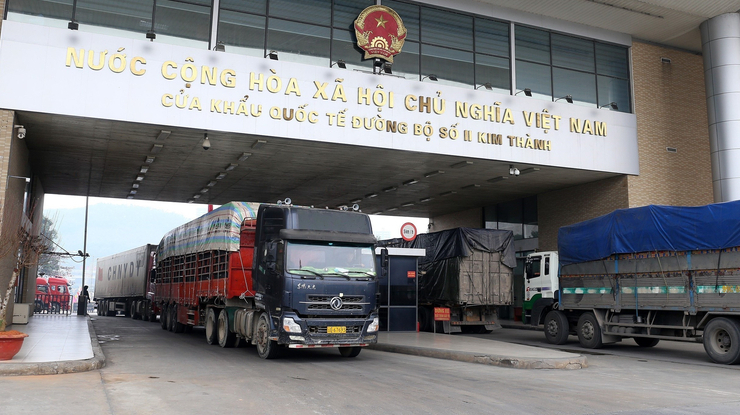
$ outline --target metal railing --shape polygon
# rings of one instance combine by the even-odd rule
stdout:
[[[70,315],[72,308],[72,296],[68,294],[36,294],[33,309],[34,314],[63,314]]]

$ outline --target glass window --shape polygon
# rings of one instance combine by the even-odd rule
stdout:
[[[375,276],[375,266],[372,247],[368,246],[340,245],[332,244],[288,242],[286,249],[286,270],[291,273],[301,275],[329,275],[336,274],[354,277],[366,277],[370,275]]]
[[[341,60],[345,61],[348,70],[357,69],[372,71],[372,59],[363,60],[364,55],[364,51],[356,46],[356,41],[355,32],[335,29],[333,33],[332,48],[332,63]],[[396,68],[394,63],[394,73]]]
[[[556,34],[551,34],[552,48],[552,62],[553,66],[557,66],[584,71],[594,72],[595,63],[594,62],[594,45],[592,41]]]
[[[278,50],[280,60],[284,60],[319,65],[329,65],[330,33],[330,28],[276,19],[270,19],[268,25],[267,50]]]
[[[220,5],[221,9],[243,12],[247,12],[259,14],[266,14],[266,8],[267,0],[251,0],[247,1],[241,0],[220,0]]]
[[[489,20],[487,19],[475,18],[475,52],[484,53],[506,57],[510,56],[509,33],[509,24],[507,23]]]
[[[208,42],[210,35],[210,1],[207,6],[198,4],[181,2],[182,1],[158,0],[156,4],[155,27],[155,32],[159,34],[182,38]]]
[[[516,84],[517,91],[521,91],[527,88],[531,89],[533,97],[540,99],[552,100],[550,66],[526,62],[517,60],[516,65]]]
[[[331,25],[331,0],[270,0],[268,12],[270,16],[278,17],[310,23],[328,26]]]
[[[627,52],[627,48],[611,45],[596,43],[596,70],[599,75],[607,75],[627,79],[629,78],[629,61]]]
[[[439,83],[451,85],[474,85],[473,53],[467,52],[423,44],[422,46],[421,67],[421,75],[424,76],[431,74],[437,75]]]
[[[550,64],[550,46],[549,33],[545,31],[516,25],[514,34],[515,38],[515,51],[517,59],[522,59],[546,64]]]
[[[222,42],[229,47],[228,52],[260,57],[264,57],[265,17],[242,13],[234,12],[227,10],[221,10],[219,18],[219,22],[218,41]]]
[[[9,14],[8,19],[36,24],[66,27],[66,22],[71,21],[73,0],[61,0],[57,1],[37,0],[11,0],[6,3]]]
[[[420,45],[415,42],[409,42],[405,42],[401,53],[395,56],[394,59],[392,68],[393,74],[404,76],[410,78],[420,79],[419,74],[419,51]]]
[[[407,30],[407,34],[406,41],[419,41],[419,29],[420,23],[419,10],[419,6],[399,2],[390,0],[385,2],[385,0],[381,3],[397,12],[401,18]]]
[[[365,8],[375,4],[375,2],[371,0],[334,0],[333,21],[333,26],[340,28],[354,31],[354,21]]]
[[[567,95],[571,95],[575,104],[594,107],[596,103],[596,79],[594,74],[558,68],[553,68],[553,88],[554,92],[553,97],[556,99]]]
[[[598,100],[599,106],[603,106],[615,101],[618,106],[618,111],[631,113],[630,88],[629,82],[630,81],[597,75],[598,91]]]
[[[473,21],[472,17],[455,13],[424,7],[421,8],[421,39],[423,43],[427,43],[460,49],[469,50],[473,50],[473,30],[472,32]]]
[[[475,69],[476,85],[478,86],[490,83],[493,89],[502,93],[509,93],[510,85],[509,59],[480,54],[476,54],[476,65]]]
[[[135,0],[124,2],[118,2],[107,0],[78,0],[76,14],[76,20],[80,23],[120,29],[144,33],[151,28],[151,19],[153,4],[153,0]]]

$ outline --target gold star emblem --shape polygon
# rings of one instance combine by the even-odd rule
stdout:
[[[380,17],[375,19],[377,23],[377,26],[375,27],[381,27],[385,28],[385,23],[388,21],[384,19],[382,15]]]

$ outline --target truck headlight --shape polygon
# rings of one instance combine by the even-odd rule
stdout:
[[[377,317],[375,317],[372,322],[368,327],[367,331],[368,333],[373,332],[377,332],[379,328],[379,318]]]
[[[301,333],[301,328],[299,324],[295,322],[294,318],[288,317],[284,317],[283,320],[283,328],[285,332],[294,333]]]

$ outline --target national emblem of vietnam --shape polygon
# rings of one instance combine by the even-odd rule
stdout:
[[[358,46],[365,51],[364,59],[373,58],[382,58],[392,63],[394,55],[400,53],[406,37],[407,31],[399,15],[393,10],[385,6],[379,5],[374,5],[368,7],[362,11],[354,23]]]

